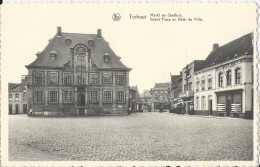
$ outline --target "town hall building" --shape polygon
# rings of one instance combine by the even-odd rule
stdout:
[[[29,112],[33,115],[88,115],[111,114],[126,114],[129,106],[129,73],[131,69],[126,66],[121,62],[120,57],[116,55],[107,42],[102,36],[100,28],[98,29],[97,34],[88,34],[68,33],[62,32],[61,27],[58,27],[56,35],[51,39],[43,51],[36,54],[37,59],[27,66],[29,76],[27,85],[28,101],[28,106]]]

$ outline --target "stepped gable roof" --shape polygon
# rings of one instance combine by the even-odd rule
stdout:
[[[229,60],[236,58],[243,55],[253,55],[253,49],[252,38],[253,34],[251,33],[249,33],[245,35],[226,44],[222,46],[217,48],[210,53],[206,59],[204,63],[204,67],[202,68],[205,68],[222,63]]]
[[[17,92],[21,91],[26,87],[27,83],[28,82],[21,82],[23,83],[15,84],[15,85],[12,83],[8,83],[8,87],[10,92]]]
[[[27,68],[40,67],[60,68],[70,61],[71,57],[70,49],[79,44],[82,44],[88,46],[88,41],[93,39],[94,43],[94,47],[90,47],[91,51],[91,59],[93,63],[97,65],[97,68],[102,69],[112,68],[115,69],[124,69],[129,70],[131,69],[127,67],[120,61],[120,57],[116,55],[107,42],[103,37],[99,38],[98,39],[97,34],[89,34],[69,33],[61,32],[60,36],[55,35],[49,42],[45,48],[42,52],[38,53],[37,58],[37,59],[27,66],[26,65]],[[49,56],[50,56],[50,52],[56,52],[57,54],[56,60],[51,60]],[[104,62],[104,58],[103,56],[108,53],[110,58],[109,62]],[[66,43],[65,39],[71,39],[70,44]]]

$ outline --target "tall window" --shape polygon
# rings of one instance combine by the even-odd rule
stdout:
[[[77,65],[78,67],[82,67],[86,66],[86,63],[85,56],[79,56],[78,54],[77,59]]]
[[[104,73],[103,76],[103,83],[104,85],[108,85],[112,84],[112,74],[108,73]]]
[[[190,82],[188,88],[189,91],[192,91],[192,82]]]
[[[201,106],[202,104],[201,109],[204,110],[206,109],[206,103],[205,96],[202,96],[202,97],[201,101],[202,99]]]
[[[86,56],[85,56],[87,51],[86,48],[82,47],[84,46],[80,46],[76,48],[77,65],[78,67],[82,67],[86,66]]]
[[[199,111],[199,97],[196,97],[196,107]]]
[[[227,85],[231,85],[231,80],[232,82],[231,75],[231,70],[228,70],[227,73],[227,77],[226,75],[227,79]]]
[[[86,82],[86,74],[84,73],[78,73],[77,76],[77,83],[80,84],[85,84]]]
[[[196,82],[196,91],[199,91],[199,79],[197,79]]]
[[[93,103],[97,103],[98,101],[98,91],[97,90],[94,90],[90,91],[90,102]]]
[[[64,93],[64,103],[71,103],[72,101],[72,91],[70,90],[65,90]]]
[[[188,91],[187,90],[187,86],[188,85],[184,84],[184,92]]]
[[[117,94],[117,102],[120,103],[125,103],[125,92],[123,91],[118,91]]]
[[[103,93],[103,103],[112,103],[112,91],[105,90]]]
[[[209,90],[212,89],[212,78],[210,74],[208,77],[208,88]]]
[[[27,93],[25,92],[23,92],[23,101],[26,101],[27,99]]]
[[[37,90],[35,91],[34,92],[34,103],[40,103],[44,102],[44,92],[41,90]]]
[[[89,84],[93,85],[97,85],[98,83],[98,74],[96,73],[93,73],[89,74]]]
[[[9,100],[12,100],[12,94],[9,94]]]
[[[201,86],[202,90],[205,90],[205,79],[204,75],[201,79]]]
[[[49,102],[52,103],[58,103],[58,91],[54,90],[53,91],[49,91]]]
[[[19,94],[17,92],[15,95],[15,101],[18,101],[19,99]]]
[[[236,78],[235,77],[236,84],[240,84],[241,82],[241,68],[237,68],[235,71],[235,76]]]
[[[223,73],[219,73],[219,87],[222,87],[223,85]]]
[[[63,74],[63,83],[64,85],[68,85],[72,84],[72,73],[66,73],[68,72],[64,73]]]
[[[117,84],[120,85],[125,85],[125,84],[126,80],[125,82],[126,77],[125,79],[125,74],[117,74]]]
[[[49,84],[53,85],[57,85],[58,83],[58,73],[56,72],[49,72]]]
[[[34,72],[33,75],[33,83],[36,84],[42,85],[43,83],[43,72]]]

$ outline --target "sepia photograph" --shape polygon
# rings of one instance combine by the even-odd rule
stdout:
[[[171,166],[177,165],[250,166],[258,166],[258,133],[259,111],[258,72],[257,65],[259,61],[257,49],[258,34],[257,29],[257,4],[252,2],[244,3],[85,3],[4,3],[1,12],[1,143],[1,162],[3,166],[33,166],[86,165],[107,165],[146,166],[150,165]]]

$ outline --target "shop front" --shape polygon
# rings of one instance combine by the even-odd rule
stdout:
[[[218,92],[216,92],[217,98],[217,107],[218,115],[221,116],[241,117],[244,117],[244,113],[242,108],[243,104],[242,96],[243,98],[243,90],[241,89],[238,90],[233,90]]]

